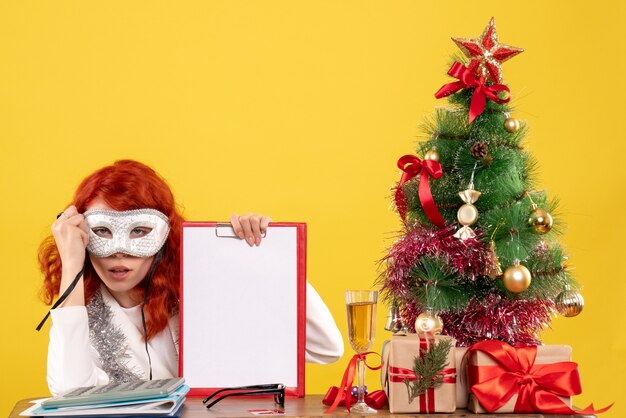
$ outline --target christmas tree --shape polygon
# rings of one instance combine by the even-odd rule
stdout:
[[[557,201],[538,188],[534,176],[536,164],[531,154],[522,147],[527,125],[511,117],[510,90],[502,81],[502,63],[524,50],[499,43],[493,18],[478,39],[452,38],[465,56],[456,59],[448,73],[454,80],[443,86],[435,95],[438,99],[447,98],[449,106],[436,109],[435,114],[423,124],[427,139],[418,145],[417,156],[406,155],[397,162],[403,173],[395,192],[396,208],[404,223],[403,231],[383,261],[383,271],[379,279],[382,295],[393,311],[387,329],[411,331],[441,333],[455,337],[461,347],[486,339],[495,339],[514,344],[540,344],[539,333],[556,313],[571,317],[582,311],[583,299],[568,269],[566,254],[557,239],[562,227],[551,215],[557,210]]]

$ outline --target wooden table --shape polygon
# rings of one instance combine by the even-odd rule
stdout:
[[[249,410],[276,409],[272,398],[224,399],[210,409],[206,409],[200,398],[188,397],[185,402],[181,418],[243,417],[249,418],[264,415],[255,415],[248,412]],[[339,407],[330,415],[323,414],[326,407],[321,403],[322,395],[309,395],[304,398],[286,398],[285,403],[284,414],[277,416],[292,417],[318,417],[323,418],[331,416],[358,416],[355,414],[348,414],[344,407]],[[450,414],[425,414],[413,415],[420,417],[442,418],[449,417],[476,417],[485,418],[497,416],[492,414],[473,414],[465,410],[460,409]],[[570,415],[517,414],[516,414],[505,414],[500,416],[508,418],[520,417],[529,418],[553,418],[574,417]],[[18,414],[30,406],[29,399],[18,401],[8,418],[21,418]],[[389,409],[384,409],[375,414],[366,414],[361,416],[373,418],[378,417],[407,417],[412,415],[406,414],[390,414]],[[576,417],[587,418],[595,415],[576,415]]]

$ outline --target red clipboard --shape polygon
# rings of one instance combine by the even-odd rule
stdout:
[[[265,237],[259,247],[250,247],[246,242],[235,237],[230,224],[214,222],[184,222],[182,226],[181,251],[179,373],[190,387],[190,396],[204,396],[226,387],[273,383],[282,383],[286,385],[285,395],[303,397],[305,392],[306,288],[306,223],[270,223]]]

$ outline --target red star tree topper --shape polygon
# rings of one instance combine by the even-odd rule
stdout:
[[[495,83],[500,83],[502,80],[502,73],[501,64],[516,55],[524,51],[523,49],[499,43],[493,16],[489,23],[480,37],[476,39],[452,38],[452,39],[467,57],[471,59],[468,69],[480,77],[484,77],[491,80]]]

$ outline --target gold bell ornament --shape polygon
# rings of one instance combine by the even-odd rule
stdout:
[[[508,113],[505,113],[504,129],[509,133],[513,133],[519,130],[520,126],[520,122],[516,119],[511,117]]]
[[[490,244],[489,257],[490,259],[487,267],[485,273],[489,278],[494,279],[501,277],[503,273],[499,259],[497,255],[496,250],[495,242],[491,239]]]
[[[443,327],[443,322],[441,318],[437,315],[433,313],[430,309],[427,309],[418,316],[415,322],[415,329],[417,334],[420,335],[428,334],[437,335],[441,334]]]
[[[578,291],[572,290],[566,284],[565,290],[558,295],[555,300],[555,304],[557,309],[560,314],[566,317],[572,317],[576,316],[582,312],[584,305],[584,301],[583,297]]]
[[[514,293],[518,293],[527,289],[531,283],[532,276],[529,270],[516,259],[513,265],[508,267],[503,273],[502,278],[503,283],[506,289]]]
[[[528,226],[532,228],[536,232],[542,234],[549,232],[552,227],[553,223],[553,219],[550,213],[543,209],[538,207],[532,199],[530,195],[531,194],[527,194],[531,202],[532,206],[532,210],[529,216],[528,222]]]

